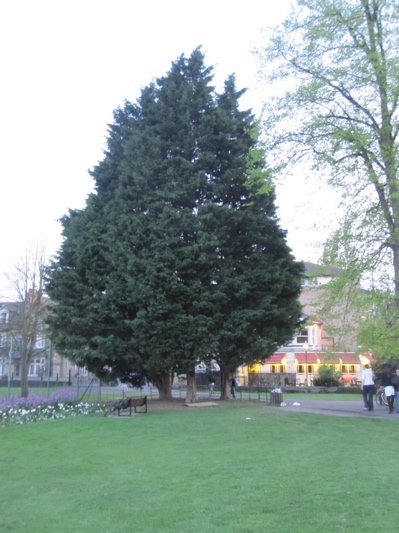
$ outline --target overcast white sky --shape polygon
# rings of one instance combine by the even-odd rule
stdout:
[[[207,65],[214,65],[216,85],[221,89],[224,79],[232,72],[236,73],[238,87],[249,87],[242,104],[259,114],[263,95],[256,91],[256,62],[251,50],[260,41],[261,29],[279,23],[288,12],[289,0],[247,0],[244,4],[228,0],[193,2],[189,0],[155,0],[148,2],[133,0],[4,0],[0,5],[1,84],[0,89],[0,165],[1,187],[0,222],[0,273],[10,269],[9,264],[22,254],[29,244],[45,243],[49,254],[55,253],[61,242],[59,219],[71,208],[82,208],[93,186],[87,171],[101,159],[108,123],[112,122],[112,111],[126,99],[135,100],[139,95],[140,89],[169,69],[171,62],[182,53],[187,55],[200,44],[204,48]],[[310,196],[299,176],[293,176],[289,184],[277,189],[281,225],[288,230],[288,242],[298,259],[315,260],[319,254],[311,245],[320,237],[310,229],[317,218],[317,200]]]

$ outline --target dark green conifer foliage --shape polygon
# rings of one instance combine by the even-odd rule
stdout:
[[[294,262],[285,240],[285,232],[279,228],[274,203],[274,192],[272,187],[264,187],[268,192],[257,194],[267,179],[266,171],[263,184],[260,180],[248,180],[248,157],[256,142],[256,137],[252,134],[255,127],[251,114],[238,110],[238,100],[242,93],[236,91],[233,76],[226,81],[224,93],[218,97],[217,136],[213,141],[217,165],[214,172],[214,187],[211,201],[204,203],[200,211],[201,227],[201,238],[210,244],[207,255],[209,280],[208,292],[211,296],[212,308],[212,334],[213,344],[222,373],[222,397],[228,396],[230,379],[239,365],[256,361],[274,352],[277,347],[291,338],[300,313],[300,307],[297,301],[300,289],[301,264]],[[252,160],[252,166],[262,165],[263,160]]]
[[[212,357],[219,361],[225,384],[238,365],[255,361],[273,352],[278,345],[291,338],[300,313],[298,298],[302,266],[293,260],[275,214],[273,189],[264,194],[256,194],[263,181],[258,179],[247,182],[252,167],[262,167],[263,161],[248,157],[257,142],[253,133],[255,125],[250,112],[239,111],[238,102],[242,93],[236,90],[234,77],[228,78],[222,95],[216,95],[211,84],[211,69],[205,67],[202,52],[197,48],[189,58],[182,57],[173,63],[169,73],[143,90],[139,102],[127,103],[115,112],[104,160],[92,171],[97,191],[90,197],[84,210],[72,213],[63,219],[65,239],[57,258],[48,271],[48,292],[57,303],[50,323],[57,348],[99,375],[110,374],[127,380],[130,373],[146,377],[158,387],[162,397],[170,397],[170,375],[174,372],[187,374],[189,383],[188,401],[195,401],[194,370],[196,362]],[[226,385],[222,391],[222,398],[228,394]]]

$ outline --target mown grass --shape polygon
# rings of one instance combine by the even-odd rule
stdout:
[[[7,397],[10,395],[19,397],[21,392],[21,387],[0,387],[0,396],[3,397]],[[47,397],[47,387],[36,387],[28,390],[30,391],[28,392],[33,392],[37,394],[42,394]],[[55,390],[57,390],[54,388],[50,388],[50,394]],[[58,389],[59,387],[56,388]]]
[[[362,401],[363,399],[362,394],[360,389],[357,393],[296,393],[298,392],[284,394],[284,399],[298,400],[299,399],[313,400],[318,401],[316,400],[347,401]]]
[[[29,387],[29,393],[41,394],[45,397],[49,396],[55,391],[63,389],[67,389],[70,387],[64,386],[55,386],[47,388],[47,385],[42,387]],[[21,392],[21,386],[17,387],[0,387],[0,397],[16,396],[20,398]]]
[[[187,408],[180,410],[160,410],[150,405],[148,414],[120,418],[86,417],[3,428],[0,432],[1,451],[0,464],[3,482],[0,486],[0,532],[81,533],[130,532],[153,533],[173,532],[252,533],[262,531],[300,533],[374,532],[376,525],[382,523],[387,530],[396,531],[396,493],[386,488],[395,487],[396,477],[395,461],[399,428],[395,420],[347,418],[289,412],[256,403],[244,401],[222,403],[214,408]]]
[[[336,401],[361,401],[363,398],[360,390],[355,393],[318,393],[296,392],[283,393],[283,399],[286,401],[312,400],[317,401],[327,400]],[[255,400],[265,401],[266,397],[270,397],[270,393],[261,392],[259,395],[256,390],[249,392],[242,392],[238,389],[236,393],[238,399],[247,400]],[[216,393],[214,397],[218,397],[218,393]]]

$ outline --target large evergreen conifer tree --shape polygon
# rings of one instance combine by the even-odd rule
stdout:
[[[238,102],[242,92],[236,91],[234,77],[228,78],[222,95],[215,95],[211,82],[211,69],[205,67],[202,52],[197,48],[189,58],[182,57],[173,63],[169,73],[143,90],[139,102],[127,103],[115,112],[104,159],[92,172],[97,187],[84,210],[70,213],[63,221],[65,238],[57,258],[49,269],[48,293],[57,303],[50,323],[57,349],[101,376],[111,374],[128,380],[130,374],[144,376],[157,386],[163,399],[171,396],[170,377],[173,373],[186,373],[188,380],[188,401],[196,401],[194,371],[196,362],[211,356],[219,361],[223,377],[222,398],[227,396],[227,382],[238,365],[252,362],[273,352],[276,346],[291,338],[300,313],[298,301],[302,266],[294,261],[276,218],[272,186],[257,195],[263,180],[247,180],[254,169],[261,169],[263,160],[249,157],[256,143],[251,113],[239,111]]]

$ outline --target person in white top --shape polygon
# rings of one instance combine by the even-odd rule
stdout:
[[[366,410],[373,411],[373,403],[374,385],[374,381],[375,377],[373,372],[368,364],[366,364],[362,376],[362,385],[364,404]]]

